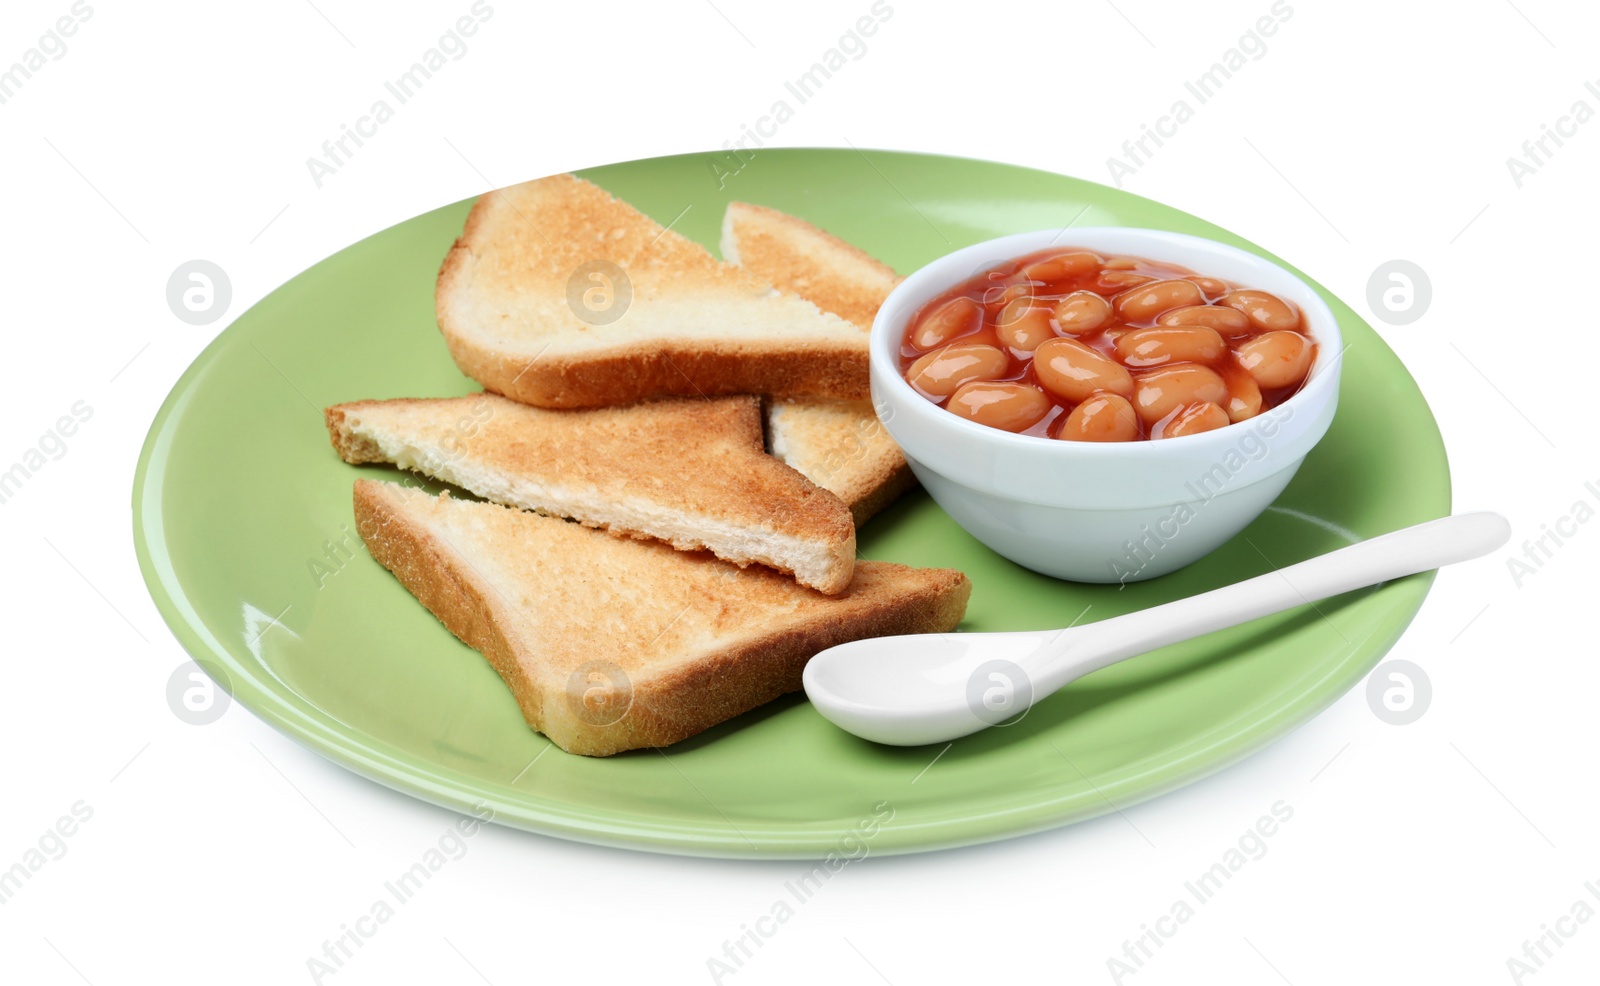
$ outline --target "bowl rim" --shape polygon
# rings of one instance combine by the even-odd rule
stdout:
[[[1304,385],[1286,401],[1257,416],[1206,432],[1166,439],[1123,442],[1076,442],[1015,433],[967,420],[928,400],[907,382],[898,365],[898,343],[910,314],[933,298],[986,267],[1054,246],[1065,232],[1058,228],[1015,233],[971,244],[934,259],[903,279],[882,302],[869,332],[869,352],[874,408],[892,434],[892,420],[903,406],[953,437],[987,442],[1022,453],[1101,460],[1156,459],[1169,456],[1208,454],[1209,447],[1223,453],[1253,425],[1258,426],[1274,411],[1284,421],[1337,396],[1344,345],[1334,312],[1316,288],[1301,275],[1257,252],[1213,239],[1161,229],[1130,226],[1072,227],[1072,237],[1126,239],[1156,247],[1154,254],[1140,253],[1141,247],[1108,249],[1067,237],[1059,246],[1064,253],[1079,245],[1093,252],[1126,254],[1185,266],[1205,277],[1204,261],[1177,254],[1220,255],[1293,283],[1301,295],[1290,299],[1302,308],[1318,350]],[[915,308],[902,312],[909,296],[916,296]],[[951,274],[952,266],[966,273]]]

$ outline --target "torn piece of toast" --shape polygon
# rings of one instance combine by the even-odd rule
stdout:
[[[827,597],[763,568],[740,569],[702,553],[680,552],[658,542],[623,539],[549,516],[362,479],[353,491],[357,528],[371,553],[458,637],[485,656],[510,687],[528,723],[568,752],[595,756],[671,744],[798,688],[808,658],[828,647],[862,637],[953,630],[962,617],[971,588],[966,576],[950,569],[916,569],[891,563],[861,562],[847,591]]]
[[[721,244],[724,259],[742,266],[784,291],[797,295],[855,324],[864,333],[869,330],[882,302],[900,281],[895,272],[863,251],[801,219],[767,207],[733,201],[725,212]],[[768,403],[768,445],[772,453],[848,503],[858,526],[916,483],[902,454],[876,416],[869,401],[835,401],[777,397]]]
[[[868,397],[867,340],[851,324],[805,300],[778,292],[746,269],[716,260],[705,248],[662,226],[593,184],[571,175],[557,175],[488,193],[479,199],[438,275],[436,313],[450,352],[462,370],[490,390],[533,405],[552,407],[608,406],[659,396],[707,396],[742,393],[858,399]]]
[[[855,535],[850,510],[836,497],[764,451],[758,397],[746,396],[660,400],[613,408],[557,410],[535,408],[490,393],[456,398],[365,401],[335,405],[324,412],[333,445],[347,462],[388,462],[458,486],[498,503],[565,517],[615,532],[661,539],[682,550],[706,549],[735,564],[759,563],[784,572],[825,593],[839,593],[850,583],[855,560]]]

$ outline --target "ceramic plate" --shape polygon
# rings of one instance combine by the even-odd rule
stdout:
[[[398,224],[322,261],[271,294],[225,330],[182,377],[156,417],[138,465],[134,489],[135,536],[142,570],[161,612],[186,649],[256,715],[336,762],[402,791],[461,810],[484,804],[500,823],[587,842],[717,856],[818,857],[866,838],[873,854],[918,851],[998,839],[1087,819],[1185,785],[1246,756],[1313,716],[1362,679],[1411,621],[1433,577],[1408,578],[1151,653],[1075,682],[1014,723],[940,747],[888,749],[840,732],[793,695],[670,748],[596,759],[567,755],[526,727],[510,694],[486,662],[456,639],[363,550],[353,530],[350,487],[357,477],[398,478],[390,468],[346,466],[330,448],[320,409],[349,399],[460,395],[476,389],[452,364],[433,318],[434,277],[471,204],[463,201]],[[974,541],[921,492],[906,496],[860,532],[864,557],[965,570],[974,583],[966,631],[1041,629],[1104,618],[1225,584],[1450,511],[1450,485],[1442,441],[1426,403],[1399,360],[1352,310],[1325,292],[1347,341],[1339,417],[1274,507],[1234,540],[1185,571],[1122,589],[1057,582],[1012,565]],[[739,198],[807,218],[906,273],[950,250],[999,235],[1053,226],[1122,225],[1175,229],[1267,253],[1210,223],[1124,192],[1058,175],[972,160],[855,150],[763,150],[743,165],[721,153],[608,165],[582,174],[715,252],[725,203]]]

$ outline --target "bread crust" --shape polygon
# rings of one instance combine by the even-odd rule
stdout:
[[[849,591],[827,598],[774,575],[736,569],[706,555],[689,556],[653,543],[622,542],[566,522],[489,504],[438,498],[390,484],[359,480],[354,489],[355,522],[370,552],[456,636],[484,655],[509,685],[528,723],[568,752],[601,757],[630,749],[670,745],[800,687],[802,670],[811,656],[828,647],[870,635],[953,631],[964,613],[971,585],[962,573],[945,569],[915,569],[889,563],[861,562]],[[575,662],[572,640],[553,641],[535,614],[523,613],[513,601],[542,590],[565,591],[574,571],[591,562],[626,568],[629,583],[684,598],[686,606],[671,623],[687,626],[679,635],[623,621],[621,631],[593,633],[581,649],[605,669],[591,686]],[[452,543],[442,521],[450,510],[461,523],[489,525],[486,544]],[[546,559],[515,584],[495,587],[489,574],[503,557],[508,565]],[[708,643],[702,639],[704,626],[727,628]],[[600,621],[616,614],[564,614]]]
[[[453,634],[483,655],[502,677],[530,724],[544,721],[543,692],[526,675],[517,657],[517,647],[502,629],[490,591],[480,580],[459,577],[452,548],[406,517],[389,485],[360,479],[354,485],[354,515],[358,531],[373,558],[397,577]]]
[[[651,344],[628,350],[572,356],[541,355],[530,361],[481,344],[468,336],[446,334],[447,347],[461,371],[494,393],[539,407],[562,409],[602,407],[665,396],[702,397],[765,393],[826,398],[863,399],[869,397],[868,356],[856,346],[816,343],[801,353],[775,345]]]

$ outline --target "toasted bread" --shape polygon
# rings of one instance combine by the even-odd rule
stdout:
[[[870,329],[880,305],[900,280],[893,270],[863,251],[798,218],[769,208],[733,201],[725,212],[721,242],[723,259],[739,264],[769,282],[855,324],[864,333]],[[778,397],[768,401],[767,430],[769,451],[848,504],[858,526],[916,483],[901,452],[881,424],[868,401],[832,401]]]
[[[658,538],[682,550],[706,549],[740,566],[756,562],[792,574],[801,582],[829,594],[848,586],[855,561],[854,527],[849,509],[836,497],[764,451],[758,398],[670,399],[620,407],[579,410],[543,410],[488,393],[457,398],[366,401],[336,405],[325,410],[326,422],[335,448],[347,462],[388,462],[456,485],[495,502],[570,518],[617,533]]]
[[[724,261],[741,266],[783,291],[805,299],[866,331],[870,329],[880,305],[901,279],[894,270],[858,248],[797,217],[770,208],[736,201],[729,203],[724,216],[720,246]]]
[[[676,742],[802,686],[800,673],[811,656],[827,647],[868,636],[952,630],[963,616],[971,585],[959,571],[859,562],[850,587],[839,596],[824,596],[763,568],[741,569],[703,553],[678,552],[660,542],[623,539],[549,516],[361,479],[354,490],[356,525],[370,552],[454,634],[485,656],[510,687],[528,723],[567,752],[597,756]]]
[[[660,396],[707,396],[742,393],[858,399],[868,397],[867,340],[847,322],[802,299],[778,292],[746,269],[716,260],[705,248],[662,226],[603,190],[572,175],[557,175],[483,195],[472,209],[463,232],[444,261],[436,287],[436,314],[449,349],[462,371],[492,391],[533,405],[565,408],[615,405]],[[594,262],[613,265],[597,272],[585,266]]]
[[[767,403],[767,440],[770,453],[846,504],[855,525],[861,525],[917,483],[903,455],[873,411],[869,401],[800,401],[773,399]]]

